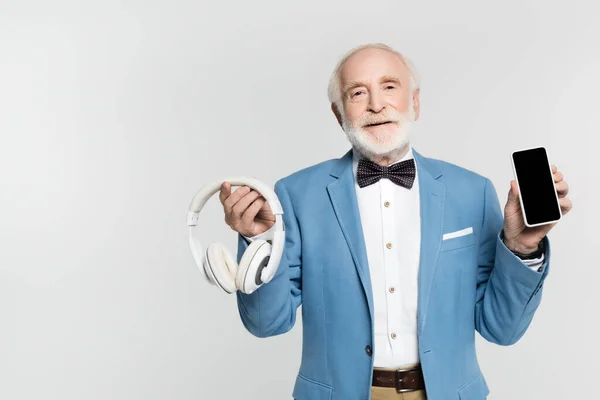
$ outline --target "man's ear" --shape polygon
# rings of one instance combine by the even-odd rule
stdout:
[[[335,103],[331,103],[331,109],[334,114],[335,115],[338,122],[341,127],[343,126],[341,114],[336,104]]]
[[[420,90],[418,87],[413,93],[413,106],[415,114],[415,121],[418,120],[420,111],[420,99],[419,101]]]

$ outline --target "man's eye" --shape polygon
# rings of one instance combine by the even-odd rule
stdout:
[[[396,87],[392,85],[389,85],[385,88],[388,89],[393,89]]]
[[[356,91],[358,92],[354,92],[352,95],[352,97],[354,97],[358,95],[359,94],[364,93],[361,91]]]

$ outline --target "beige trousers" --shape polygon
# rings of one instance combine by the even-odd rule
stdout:
[[[406,392],[398,393],[395,388],[383,387],[372,386],[371,393],[371,400],[426,400],[427,398],[425,390],[410,391]],[[392,368],[382,368],[376,367],[375,370],[395,370]]]

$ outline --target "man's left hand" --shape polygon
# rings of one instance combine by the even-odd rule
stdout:
[[[508,195],[508,199],[504,209],[504,242],[509,249],[525,254],[534,252],[537,248],[539,243],[546,235],[558,222],[534,227],[527,227],[524,222],[520,204],[517,184],[515,180],[510,181],[511,188]],[[552,164],[552,173],[563,217],[572,209],[572,201],[566,197],[569,189],[567,183],[563,178],[562,172],[558,171],[556,166]]]

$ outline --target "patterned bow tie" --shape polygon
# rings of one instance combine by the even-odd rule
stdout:
[[[387,178],[393,182],[408,189],[412,188],[416,173],[415,162],[413,158],[388,166],[381,166],[367,159],[359,159],[357,173],[357,182],[361,188],[375,183],[382,178]]]

